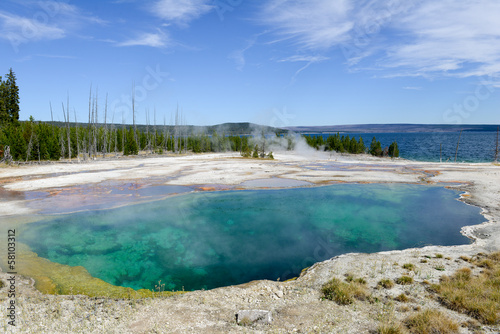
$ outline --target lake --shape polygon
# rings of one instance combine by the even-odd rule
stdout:
[[[454,162],[458,141],[460,136],[460,140],[457,157],[457,162],[492,162],[495,155],[497,132],[489,132],[463,131],[461,137],[459,132],[430,132],[408,133],[346,133],[340,135],[345,135],[354,136],[357,140],[362,137],[366,147],[369,147],[373,137],[375,136],[377,140],[381,142],[382,148],[387,147],[394,141],[397,141],[400,153],[400,157],[410,160],[440,162],[440,146],[441,144],[441,157],[443,162],[447,161]],[[326,140],[329,134],[322,134]]]

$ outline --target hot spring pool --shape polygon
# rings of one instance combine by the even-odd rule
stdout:
[[[135,288],[153,289],[160,279],[166,290],[181,290],[208,289],[247,282],[258,279],[285,280],[299,275],[301,269],[336,255],[349,252],[373,252],[431,245],[456,245],[470,242],[459,233],[462,226],[479,224],[484,221],[479,208],[467,205],[457,200],[458,192],[437,186],[370,184],[341,184],[330,186],[288,189],[205,192],[184,194],[158,201],[99,211],[89,211],[64,215],[28,225],[19,239],[39,255],[54,262],[74,266],[83,266],[94,276],[114,285]]]

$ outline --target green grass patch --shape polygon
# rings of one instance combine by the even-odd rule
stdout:
[[[358,282],[353,281],[348,283],[336,278],[335,277],[323,286],[321,290],[323,294],[325,299],[331,300],[335,302],[340,305],[348,305],[353,303],[355,299],[364,300],[368,297],[368,293],[366,289],[365,285]]]

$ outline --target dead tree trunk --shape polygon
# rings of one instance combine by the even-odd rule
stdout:
[[[105,106],[104,125],[104,130],[103,149],[103,157],[104,159],[106,154],[107,148],[106,150],[107,146],[107,106],[108,94],[106,94]]]

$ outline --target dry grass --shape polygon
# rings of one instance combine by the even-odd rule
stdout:
[[[390,324],[381,324],[377,329],[377,334],[403,334],[407,333],[404,328],[401,324],[392,324],[388,323]]]
[[[390,279],[382,279],[377,283],[377,287],[386,288],[384,289],[389,289],[393,288],[395,284],[393,283],[395,282]]]
[[[459,325],[454,321],[449,318],[440,312],[436,310],[431,310],[429,309],[410,316],[404,321],[405,324],[411,333],[426,334],[438,333],[443,334],[450,334],[459,332]]]
[[[402,285],[409,285],[413,283],[413,278],[409,276],[404,275],[402,276],[396,280],[396,283]]]
[[[394,298],[397,301],[403,303],[409,302],[410,299],[406,294],[402,293],[401,294]]]
[[[407,270],[409,271],[413,271],[415,268],[414,264],[410,263],[407,263],[403,265],[402,268]]]
[[[322,287],[322,293],[326,299],[334,301],[340,305],[345,305],[352,304],[355,299],[364,300],[368,297],[368,293],[365,285],[355,281],[349,283],[343,282],[337,278],[333,278]]]
[[[460,256],[459,258],[464,261],[467,262],[472,262],[472,259],[470,257],[466,256]]]
[[[485,270],[478,276],[473,276],[470,268],[463,268],[459,270],[452,276],[443,276],[440,283],[432,286],[433,290],[438,293],[443,304],[453,310],[465,313],[485,324],[496,324],[500,322],[500,252],[491,254],[487,256],[480,256],[476,262],[477,265],[481,265]]]

